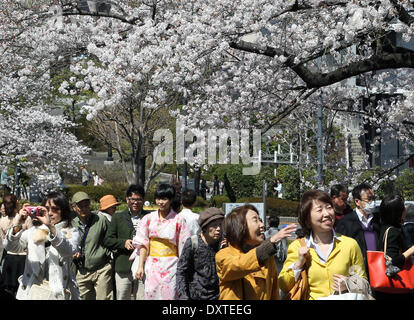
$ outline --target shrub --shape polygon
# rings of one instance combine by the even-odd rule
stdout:
[[[125,196],[126,190],[129,186],[127,184],[123,185],[111,185],[104,183],[103,185],[99,186],[68,185],[68,188],[63,191],[71,202],[72,197],[75,193],[79,191],[83,191],[88,194],[92,201],[99,202],[99,199],[105,195],[110,194],[114,195],[118,201],[125,201]]]
[[[194,213],[200,213],[206,209],[205,207],[193,207],[192,210]]]
[[[411,169],[404,169],[395,180],[390,179],[386,179],[380,183],[380,185],[375,192],[377,198],[382,199],[385,195],[394,193],[399,194],[404,197],[405,200],[414,200],[414,171]]]
[[[300,183],[299,170],[289,165],[282,165],[277,168],[277,178],[280,178],[282,182],[283,194],[283,199],[294,200],[299,200],[300,196]]]
[[[298,202],[284,199],[268,198],[267,197],[266,202],[267,215],[270,216],[276,215],[277,216],[292,216],[297,217],[297,208],[299,204]],[[254,203],[263,202],[263,198],[255,197],[244,197],[246,198],[241,198],[237,200],[237,202],[248,203]]]
[[[195,201],[194,207],[199,207],[204,208],[202,207],[207,207],[209,206],[209,202],[206,200],[204,200],[201,196],[197,196],[196,203]]]
[[[402,171],[402,172],[396,180],[395,183],[395,190],[404,197],[405,200],[414,200],[414,171],[411,169],[407,169]]]
[[[229,198],[227,196],[221,195],[218,195],[211,197],[210,202],[210,206],[212,207],[216,207],[222,209],[223,205],[223,203],[227,202],[231,202]]]
[[[246,166],[242,164],[236,165],[227,165],[223,166],[215,171],[214,173],[218,175],[219,180],[223,181],[224,173],[226,173],[231,186],[233,190],[236,197],[237,198],[252,196],[258,196],[262,195],[263,189],[263,181],[266,180],[268,185],[268,192],[271,193],[271,186],[273,185],[274,177],[273,168],[270,166],[262,166],[259,174],[255,175],[243,175],[243,170]]]

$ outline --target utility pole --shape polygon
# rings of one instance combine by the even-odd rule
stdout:
[[[263,223],[267,229],[267,208],[266,204],[267,200],[267,182],[264,178],[263,183],[263,199],[264,215],[264,219]]]
[[[187,190],[187,170],[186,151],[186,135],[185,124],[183,130],[183,160],[182,179],[182,190],[183,192],[186,188]],[[187,115],[187,111],[185,110],[183,110],[183,115],[185,116]]]
[[[320,99],[321,103],[322,104],[318,107],[317,116],[317,122],[318,126],[317,131],[317,153],[318,163],[317,167],[318,183],[320,188],[323,187],[324,183],[324,175],[323,168],[324,164],[323,149],[323,112],[322,99]]]

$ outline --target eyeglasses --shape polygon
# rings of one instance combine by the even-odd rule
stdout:
[[[141,202],[144,200],[141,198],[133,198],[129,197],[128,200],[129,201],[133,203],[136,203]]]
[[[361,199],[361,201],[366,202],[368,202],[375,201],[375,197],[371,197],[365,200],[363,199]]]

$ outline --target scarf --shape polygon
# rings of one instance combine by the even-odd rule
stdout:
[[[31,264],[34,276],[28,285],[34,284],[33,283],[36,278],[40,283],[48,277],[50,290],[54,293],[56,297],[60,296],[64,297],[64,280],[63,269],[60,263],[63,259],[58,252],[53,246],[45,247],[46,242],[51,240],[48,235],[50,230],[46,226],[42,225],[37,227],[33,234],[32,241],[28,241],[28,258]],[[56,237],[59,231],[69,240],[71,237],[71,233],[69,228],[67,228],[67,221],[62,221],[55,225],[56,231]]]

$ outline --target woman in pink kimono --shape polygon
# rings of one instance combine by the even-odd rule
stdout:
[[[179,256],[190,233],[183,217],[177,214],[171,207],[171,203],[175,196],[175,189],[170,184],[160,184],[155,193],[156,203],[160,209],[144,216],[140,221],[137,227],[136,234],[133,240],[133,244],[136,248],[130,258],[130,260],[134,259],[136,255],[139,255],[139,266],[135,276],[139,279],[143,279],[145,274],[145,300],[172,300],[177,299],[176,284],[176,271]]]

